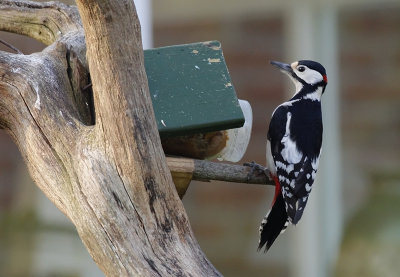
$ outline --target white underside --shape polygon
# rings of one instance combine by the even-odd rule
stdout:
[[[266,153],[266,160],[267,166],[272,175],[277,176],[276,168],[272,154],[271,148],[271,144],[269,140],[267,138]]]

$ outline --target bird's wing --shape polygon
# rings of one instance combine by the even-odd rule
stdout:
[[[303,155],[303,156],[300,162],[295,164],[288,163],[284,160],[276,161],[277,167],[277,174],[282,188],[282,192],[285,203],[286,210],[291,223],[296,224],[300,219],[302,215],[310,194],[317,170],[318,160],[312,160],[307,156]]]

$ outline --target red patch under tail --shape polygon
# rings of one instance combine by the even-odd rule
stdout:
[[[275,191],[274,198],[272,203],[272,207],[274,205],[276,201],[279,194],[280,192],[281,194],[281,188],[278,177],[276,176],[274,176],[272,177],[275,184]]]

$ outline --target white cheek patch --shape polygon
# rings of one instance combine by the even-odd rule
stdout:
[[[323,76],[317,71],[308,68],[303,72],[301,72],[297,71],[296,74],[307,83],[312,85],[320,82],[323,81]]]

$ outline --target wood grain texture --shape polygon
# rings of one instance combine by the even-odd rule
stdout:
[[[201,160],[179,157],[167,157],[167,162],[172,174],[172,176],[181,174],[188,178],[199,181],[207,181],[215,180],[228,182],[245,183],[251,184],[274,185],[273,181],[267,177],[268,172],[252,172],[251,167],[235,164],[215,162],[205,160]]]
[[[2,15],[0,24],[2,30],[29,36],[38,40],[48,45],[54,42],[55,40],[68,33],[80,32],[82,27],[78,11],[73,7],[61,3],[55,2],[42,3],[27,1],[1,0],[0,5],[1,15]]]
[[[173,179],[173,181],[177,190],[179,197],[182,199],[189,185],[192,180],[194,169],[194,161],[193,159],[173,157],[167,157],[167,163]]]
[[[96,263],[107,276],[221,276],[205,257],[192,233],[184,208],[177,194],[161,147],[149,94],[143,62],[140,28],[133,1],[104,1],[78,0],[77,4],[82,20],[81,24],[76,8],[54,3],[40,3],[21,1],[2,1],[0,5],[0,29],[31,36],[48,44],[47,48],[41,52],[27,56],[0,52],[0,127],[6,129],[17,143],[35,182],[41,189],[74,224],[83,242]],[[88,81],[88,67],[93,85],[93,108],[89,104],[90,97],[80,97]],[[86,60],[85,36],[88,47]]]
[[[260,172],[254,171],[248,166],[244,166],[236,164],[220,163],[201,160],[195,160],[194,164],[195,164],[194,168],[193,177],[194,180],[215,180],[229,182],[244,183],[253,184],[274,185],[271,179],[269,179],[267,172]]]

